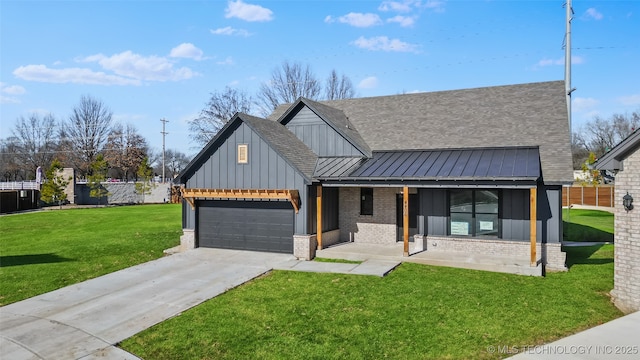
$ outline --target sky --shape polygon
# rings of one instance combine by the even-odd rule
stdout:
[[[438,91],[559,80],[564,80],[565,9],[563,0],[527,1],[436,0],[358,1],[260,1],[256,0],[212,1],[201,0],[63,1],[0,0],[0,140],[9,137],[18,117],[52,114],[57,120],[66,120],[83,95],[90,95],[112,109],[114,121],[135,126],[157,152],[162,149],[162,119],[166,119],[166,147],[194,156],[201,148],[189,138],[188,121],[196,118],[212,94],[229,86],[255,97],[259,88],[284,61],[309,65],[316,77],[323,80],[334,70],[351,78],[358,98],[415,92]],[[572,118],[574,131],[595,117],[640,110],[640,1],[599,1],[573,0],[572,33]]]

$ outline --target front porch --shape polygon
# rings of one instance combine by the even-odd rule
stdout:
[[[543,267],[539,264],[532,268],[529,256],[512,257],[451,251],[421,251],[421,248],[413,243],[409,244],[409,256],[404,256],[404,244],[400,242],[392,245],[386,245],[352,242],[342,243],[316,251],[316,257],[359,261],[363,261],[371,259],[388,260],[403,262],[410,262],[428,265],[443,266],[478,270],[536,276],[543,276]]]

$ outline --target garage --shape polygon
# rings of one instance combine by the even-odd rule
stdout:
[[[254,201],[232,200],[209,200],[198,202],[198,213],[197,217],[198,223],[198,246],[203,247],[286,253],[293,253],[294,213],[294,209],[289,201]]]

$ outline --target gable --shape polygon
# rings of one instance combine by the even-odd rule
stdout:
[[[365,154],[356,148],[353,144],[305,105],[284,125],[290,131],[318,156],[365,156]]]
[[[564,81],[547,82],[447,91],[325,101],[321,102],[324,106],[340,109],[373,151],[414,150],[479,147],[529,146],[539,146],[542,176],[546,184],[563,184],[573,182],[570,141]],[[286,107],[279,107],[269,118],[275,118],[285,113]]]

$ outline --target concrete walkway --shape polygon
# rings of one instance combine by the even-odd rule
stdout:
[[[588,360],[611,359],[640,359],[640,312],[636,312],[620,318],[548,344],[536,346],[514,346],[509,349],[511,354],[518,353],[509,359],[515,360]],[[495,347],[495,351],[501,350]]]
[[[137,359],[114,345],[135,334],[248,281],[273,269],[358,274],[382,276],[396,267],[399,263],[386,261],[366,261],[360,264],[329,263],[298,261],[292,255],[229,250],[200,248],[142,264],[2,307],[0,309],[0,358],[14,360],[31,359]]]

